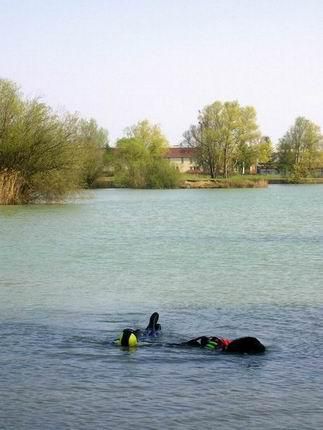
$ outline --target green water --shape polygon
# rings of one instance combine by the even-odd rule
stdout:
[[[222,428],[234,428],[265,429],[283,428],[304,429],[319,428],[322,422],[323,287],[323,185],[285,186],[275,185],[265,189],[221,190],[98,190],[66,204],[0,207],[0,327],[1,331],[0,374],[0,415],[5,430],[16,429],[178,428],[203,428],[217,421]],[[163,345],[203,334],[233,337],[252,335],[261,339],[269,349],[264,357],[220,357],[205,351],[176,351]],[[125,326],[145,326],[149,314],[156,310],[160,313],[164,336],[158,348],[139,349],[131,354],[111,347],[111,341]],[[133,426],[133,419],[140,420],[140,426]]]
[[[323,186],[273,186],[266,190],[199,190],[151,191],[103,190],[94,193],[93,199],[84,199],[70,204],[50,206],[2,207],[0,211],[1,312],[24,312],[48,308],[85,309],[105,309],[116,306],[126,308],[130,305],[172,305],[187,306],[252,304],[322,303],[323,289],[322,241],[323,237]]]

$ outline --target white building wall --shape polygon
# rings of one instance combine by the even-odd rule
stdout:
[[[194,164],[190,158],[183,157],[181,158],[169,158],[170,162],[182,173],[187,172],[194,169]]]

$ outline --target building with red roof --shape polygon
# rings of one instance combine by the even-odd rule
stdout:
[[[194,172],[199,170],[194,158],[195,152],[194,148],[182,147],[170,147],[167,151],[165,157],[181,172]]]

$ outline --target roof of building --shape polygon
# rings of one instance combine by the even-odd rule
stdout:
[[[167,158],[192,158],[194,155],[194,148],[182,147],[172,147],[168,148],[166,155]]]

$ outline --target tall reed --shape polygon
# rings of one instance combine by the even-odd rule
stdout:
[[[20,172],[14,170],[4,169],[0,171],[0,204],[9,205],[25,203],[27,199],[25,183],[24,179]]]

